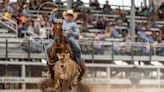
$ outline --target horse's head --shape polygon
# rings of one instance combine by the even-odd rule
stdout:
[[[53,30],[53,37],[55,41],[55,43],[61,43],[62,38],[61,38],[63,33],[62,28],[62,23],[54,23]]]

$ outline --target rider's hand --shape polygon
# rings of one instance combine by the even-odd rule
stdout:
[[[67,35],[72,35],[74,33],[70,30],[71,29],[67,30]]]
[[[59,19],[59,23],[62,23],[64,21],[61,19]]]

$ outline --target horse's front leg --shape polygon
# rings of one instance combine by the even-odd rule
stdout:
[[[57,79],[55,84],[55,88],[58,89],[59,89],[60,85],[60,81],[61,80]]]
[[[77,85],[78,81],[79,73],[76,73],[73,78],[72,85],[75,86]]]
[[[71,78],[68,82],[69,91],[70,90],[72,90],[72,85],[73,79]]]

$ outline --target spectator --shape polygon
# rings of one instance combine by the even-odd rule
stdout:
[[[110,26],[107,26],[105,32],[104,36],[106,37],[104,38],[111,38],[112,31]]]
[[[149,9],[146,4],[142,11],[144,16],[147,17],[149,17],[150,14]]]
[[[99,18],[96,23],[96,27],[99,29],[105,29],[106,25],[106,20],[101,18]]]
[[[63,5],[63,2],[60,0],[55,0],[53,1],[57,4],[59,4]]]
[[[44,14],[43,14],[39,16],[41,23],[41,25],[46,26],[46,22],[44,18]]]
[[[25,5],[25,2],[18,2],[16,6],[16,11],[15,16],[17,16],[21,14],[23,10],[23,6]]]
[[[119,33],[115,27],[115,24],[112,24],[110,28],[111,32],[111,36],[114,38],[119,38],[120,37]]]
[[[103,7],[103,12],[106,14],[112,14],[112,10],[110,5],[109,4],[107,0],[106,3]]]
[[[95,35],[94,39],[96,40],[100,40],[99,35],[98,33],[95,33]]]
[[[117,42],[113,43],[113,48],[114,52],[113,50],[114,54],[119,55],[121,54],[121,49],[122,51],[121,47],[121,43]]]
[[[21,44],[21,48],[25,51],[29,53],[40,53],[44,50],[42,50],[42,45],[41,44],[37,42],[33,39],[31,38],[29,41],[26,37]]]
[[[11,19],[11,14],[9,10],[8,9],[5,13],[5,19]]]
[[[41,19],[38,17],[35,22],[34,25],[34,33],[38,35],[39,35],[39,31],[41,28]]]
[[[47,32],[44,26],[42,24],[41,27],[39,37],[41,38],[45,38],[43,39],[47,38]]]
[[[150,15],[154,14],[158,11],[157,10],[155,6],[153,1],[149,7],[149,9]]]
[[[99,0],[90,0],[89,3],[89,4],[91,7],[95,7],[96,9],[100,9],[100,5],[98,1]]]
[[[150,28],[148,24],[146,23],[142,30],[138,31],[139,37],[140,37],[142,42],[152,42],[150,43],[154,42],[153,38],[149,35],[151,34],[147,34],[145,33],[150,31]]]
[[[93,43],[94,53],[97,54],[103,54],[101,40],[100,42],[100,38],[98,34],[99,33],[96,33],[95,40]]]
[[[46,23],[44,25],[44,23],[42,24],[46,27],[50,27],[49,19],[47,14],[43,14],[43,21],[41,21]]]
[[[10,6],[10,0],[5,0],[5,6],[6,10],[9,10]]]
[[[11,25],[10,21],[9,21],[12,17],[10,12],[9,11],[8,9],[5,13],[5,23],[9,25]]]
[[[149,26],[153,27],[157,27],[157,19],[158,19],[156,14],[152,14],[150,17],[149,21],[151,25]]]
[[[158,12],[159,19],[164,20],[164,1],[160,6]]]
[[[36,10],[37,8],[36,4],[37,4],[36,0],[30,0],[29,5],[29,9],[32,10]]]
[[[27,8],[27,5],[24,5],[23,8],[22,13],[27,16],[29,16]]]
[[[93,21],[92,16],[92,15],[89,9],[88,9],[86,13],[86,20],[88,24],[92,24],[92,19]]]
[[[34,32],[34,29],[33,24],[34,26],[33,22],[34,21],[30,22],[27,30],[28,32],[31,31],[29,32]],[[31,33],[28,34],[31,35]]]
[[[157,39],[159,36],[158,32],[153,31],[151,35],[152,39],[155,41],[157,41]]]
[[[164,10],[164,2],[162,2],[159,8],[160,10]]]
[[[131,46],[132,44],[130,39],[130,35],[127,31],[125,38],[125,44],[124,53],[128,55],[132,54],[131,53]]]
[[[27,16],[22,14],[18,20],[19,23],[18,24],[19,28],[18,26],[18,33],[20,37],[21,37],[25,36],[21,33],[23,32],[28,33],[24,31],[28,31],[27,30],[32,21],[32,19],[27,17]]]
[[[23,29],[24,31],[23,26],[23,25],[19,19],[17,25],[18,23],[18,37],[21,38],[24,36],[22,32]]]

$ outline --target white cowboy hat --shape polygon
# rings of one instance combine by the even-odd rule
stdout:
[[[73,16],[73,20],[75,20],[77,17],[77,13],[76,13],[72,10],[68,10],[63,12],[63,17],[66,19],[67,14],[71,14]]]

